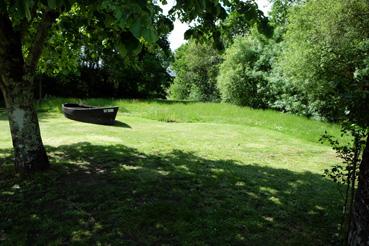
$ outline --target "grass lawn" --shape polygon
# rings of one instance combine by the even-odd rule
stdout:
[[[322,177],[322,171],[338,160],[329,146],[319,144],[318,139],[325,130],[337,135],[340,130],[336,126],[295,116],[269,111],[253,110],[225,104],[220,104],[131,101],[88,100],[87,103],[104,105],[111,104],[121,106],[117,119],[120,123],[116,126],[103,126],[81,123],[65,119],[57,106],[68,99],[50,99],[39,106],[42,135],[52,163],[52,168],[48,172],[25,177],[14,174],[11,162],[11,140],[5,114],[0,112],[0,245],[26,244],[33,245],[55,244],[100,245],[323,245],[330,244],[340,219],[341,197],[337,185]]]

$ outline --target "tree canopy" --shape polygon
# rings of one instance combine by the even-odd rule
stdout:
[[[343,119],[347,117],[356,122],[367,126],[369,122],[367,117],[369,113],[362,105],[368,105],[369,101],[367,73],[368,62],[369,6],[366,1],[338,1],[334,0],[320,1],[314,0],[294,9],[291,13],[285,40],[285,48],[280,60],[280,65],[286,77],[308,93],[308,100],[315,105],[319,113],[331,119]]]

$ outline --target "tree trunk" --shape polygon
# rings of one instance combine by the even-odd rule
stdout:
[[[6,87],[4,95],[8,113],[9,123],[14,149],[15,166],[18,171],[30,171],[43,170],[49,167],[49,163],[44,146],[43,145],[40,132],[40,128],[38,122],[37,114],[33,104],[33,100],[34,94],[32,86],[20,86],[28,83],[18,83],[13,86],[19,88],[13,90],[11,93],[7,93]]]
[[[25,172],[40,170],[44,170],[49,167],[49,163],[41,137],[37,114],[34,107],[33,102],[34,92],[32,86],[20,86],[28,83],[18,83],[14,85],[17,89],[13,89],[12,93],[8,93],[6,89],[4,94],[8,115],[10,129],[13,143],[15,160],[15,166],[18,171],[27,171]],[[14,91],[16,91],[17,95],[13,95]]]
[[[353,246],[365,245],[369,246],[369,135],[368,135],[365,148],[360,166],[359,180],[357,192],[356,191],[354,206],[352,216],[352,222],[350,228],[348,245]]]
[[[13,30],[12,25],[9,18],[0,11],[0,88],[3,94],[8,113],[9,122],[13,144],[15,157],[15,166],[20,171],[32,171],[45,169],[49,166],[49,162],[42,141],[36,112],[33,105],[34,99],[34,91],[33,74],[36,63],[31,63],[32,66],[26,66],[23,58],[21,40],[21,34]]]

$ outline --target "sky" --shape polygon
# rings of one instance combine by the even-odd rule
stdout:
[[[170,46],[173,51],[186,42],[184,39],[184,34],[185,32],[188,28],[188,24],[180,22],[181,21],[177,20],[174,23],[174,28],[172,32],[169,35],[168,39],[170,43]],[[259,9],[263,11],[266,16],[271,7],[271,5],[268,0],[256,0],[257,3],[259,7]],[[163,11],[165,15],[174,4],[176,0],[167,0],[168,4],[167,5],[163,5],[161,6],[163,10]]]

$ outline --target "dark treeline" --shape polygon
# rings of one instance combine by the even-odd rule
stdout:
[[[79,98],[98,97],[131,98],[166,98],[166,90],[172,80],[171,76],[167,73],[166,68],[157,63],[151,65],[157,66],[149,70],[134,68],[122,68],[118,71],[111,71],[110,69],[103,67],[98,68],[94,67],[81,66],[77,74],[70,74],[66,76],[53,76],[45,74],[37,74],[36,80],[41,88],[37,87],[35,92],[37,96],[42,98],[46,96],[73,97]]]
[[[74,60],[73,69],[57,70],[52,70],[52,66],[47,66],[46,70],[40,71],[36,75],[35,80],[37,84],[35,91],[37,97],[42,98],[46,96],[75,97],[79,98],[96,97],[137,98],[165,98],[167,89],[172,79],[167,71],[171,55],[167,41],[164,40],[167,46],[161,47],[157,47],[153,50],[143,49],[134,59],[128,61],[117,55],[108,57],[104,54],[99,57],[89,60],[88,56],[79,55],[81,56]],[[160,52],[165,55],[160,56]]]

